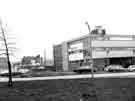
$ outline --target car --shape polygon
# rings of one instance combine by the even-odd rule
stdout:
[[[25,73],[31,70],[28,69],[26,68],[20,68],[19,67],[18,72]]]
[[[135,65],[131,65],[127,68],[127,72],[128,70],[130,72],[135,71]]]
[[[81,66],[74,70],[73,71],[80,74],[83,73],[88,73],[92,72],[92,68],[93,70],[93,72],[97,72],[97,68],[93,67],[93,69],[91,66],[85,65],[87,66]]]
[[[105,66],[104,71],[109,72],[117,72],[126,71],[126,70],[123,66],[119,65],[110,65],[106,67]]]

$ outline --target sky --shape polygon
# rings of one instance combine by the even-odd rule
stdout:
[[[53,46],[67,40],[88,34],[88,29],[85,23],[87,21],[90,25],[91,29],[98,25],[104,26],[102,27],[106,29],[107,34],[116,34],[131,35],[135,35],[135,4],[134,0],[0,0],[0,17],[5,25],[6,25],[7,31],[8,34],[13,35],[16,39],[16,46],[18,49],[14,58],[14,60],[20,59],[24,56],[35,56],[39,53],[42,57],[44,53],[45,50],[46,52],[47,59],[53,59],[53,53],[52,55]]]

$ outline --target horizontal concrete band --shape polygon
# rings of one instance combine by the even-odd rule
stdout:
[[[72,75],[58,76],[43,77],[39,77],[25,78],[13,78],[13,82],[20,81],[27,81],[42,80],[50,80],[65,79],[73,79],[88,78],[92,78],[92,75],[90,74],[84,74],[80,75]],[[127,72],[125,73],[115,73],[101,74],[95,74],[93,75],[95,79],[96,78],[124,78],[128,77],[133,78],[135,77],[135,73],[133,72]],[[0,78],[0,82],[8,82],[8,78]]]

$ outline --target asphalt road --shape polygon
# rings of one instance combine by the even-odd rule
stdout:
[[[92,75],[90,74],[78,74],[74,75],[70,74],[72,75],[57,76],[53,76],[43,77],[39,77],[25,78],[13,78],[13,81],[22,81],[37,80],[48,80],[63,79],[71,79],[86,78],[92,78]],[[121,73],[103,73],[95,74],[93,75],[95,79],[96,78],[135,78],[135,72],[125,72]],[[6,77],[0,77],[0,82],[7,82],[8,80],[8,78]]]

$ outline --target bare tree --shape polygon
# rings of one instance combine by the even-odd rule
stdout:
[[[8,68],[9,72],[8,78],[9,76],[8,86],[11,87],[13,86],[12,77],[12,69],[10,59],[10,54],[12,54],[12,51],[16,48],[10,46],[14,44],[14,42],[8,42],[10,38],[11,39],[12,38],[7,37],[7,35],[5,29],[1,20],[0,18],[0,32],[1,30],[0,34],[0,38],[2,45],[3,43],[3,48],[2,46],[0,50],[2,53],[0,55],[6,55]]]

